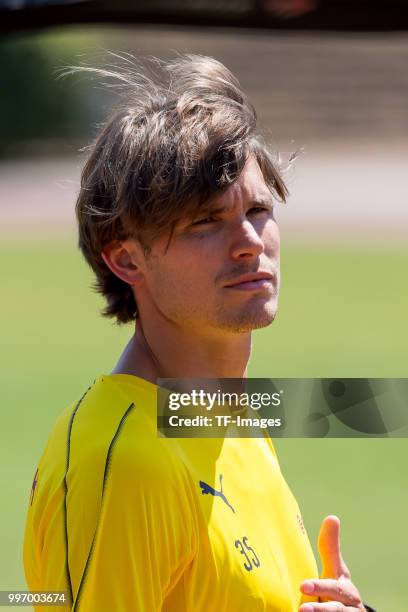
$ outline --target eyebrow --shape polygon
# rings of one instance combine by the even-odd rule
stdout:
[[[263,206],[267,209],[272,210],[274,204],[272,198],[259,196],[255,200],[251,200],[249,208],[259,206]],[[229,210],[229,207],[224,206],[220,207],[215,207],[209,206],[208,211],[212,213],[212,214],[216,214],[223,213]]]

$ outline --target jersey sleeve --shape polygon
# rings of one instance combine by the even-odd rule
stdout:
[[[177,583],[194,558],[196,546],[195,500],[187,472],[171,453],[162,453],[153,441],[152,448],[135,455],[114,448],[111,460],[106,467],[100,514],[94,538],[76,594],[73,609],[77,611],[102,610],[153,612],[159,611],[166,596]]]

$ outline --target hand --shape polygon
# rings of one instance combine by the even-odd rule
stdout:
[[[335,516],[328,516],[323,520],[318,540],[318,546],[322,564],[322,574],[321,579],[309,580],[303,582],[300,586],[301,593],[319,598],[319,603],[305,603],[300,606],[299,612],[360,612],[366,610],[361,600],[360,594],[352,582],[350,573],[342,557],[340,550],[340,520]]]

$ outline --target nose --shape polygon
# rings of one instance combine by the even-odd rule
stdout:
[[[246,218],[238,223],[235,229],[234,229],[230,252],[232,259],[237,260],[250,259],[259,257],[264,251],[264,243],[253,224]]]

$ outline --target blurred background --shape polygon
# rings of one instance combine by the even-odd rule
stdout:
[[[97,375],[110,372],[132,331],[132,326],[118,327],[100,316],[101,300],[91,291],[92,276],[77,250],[73,210],[86,149],[116,98],[96,82],[85,76],[57,79],[57,68],[83,62],[103,66],[106,49],[122,54],[172,56],[176,51],[211,55],[226,64],[238,77],[256,107],[266,138],[285,161],[294,150],[303,149],[287,178],[291,195],[287,204],[278,206],[277,215],[282,235],[282,285],[279,317],[270,328],[255,333],[250,375],[264,377],[407,377],[408,249],[408,205],[406,191],[408,140],[408,49],[406,32],[326,32],[284,29],[278,19],[302,18],[317,5],[312,2],[270,2],[280,26],[274,30],[157,24],[121,25],[81,24],[37,30],[11,31],[0,42],[1,131],[0,138],[0,245],[2,268],[0,391],[3,400],[1,430],[0,590],[26,589],[22,563],[22,538],[31,485],[37,464],[56,416],[82,393]],[[332,512],[343,520],[343,554],[366,601],[380,611],[404,612],[408,606],[406,578],[408,540],[403,527],[408,509],[406,478],[408,443],[406,439],[276,440],[282,470],[299,502],[311,540],[314,546],[322,518]]]

